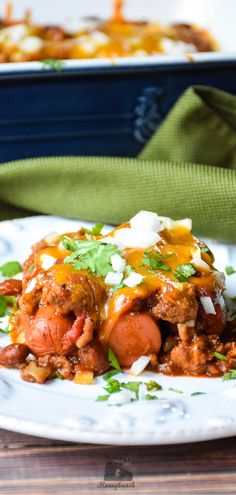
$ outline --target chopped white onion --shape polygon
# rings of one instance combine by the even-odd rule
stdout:
[[[169,38],[163,38],[161,42],[162,49],[164,53],[164,54],[173,55],[179,55],[192,53],[196,52],[196,46],[191,43],[187,43],[183,41],[179,40],[172,40]]]
[[[10,39],[13,43],[18,43],[27,33],[27,28],[25,24],[17,24],[4,29],[4,34],[6,34]]]
[[[123,243],[119,242],[119,240],[112,236],[106,236],[100,239],[98,239],[98,241],[103,243],[116,245],[118,248],[122,250],[124,247]]]
[[[28,36],[20,41],[19,45],[21,50],[26,53],[34,53],[42,49],[43,45],[43,41],[39,37],[35,36]]]
[[[47,270],[51,268],[55,263],[57,259],[47,254],[43,253],[42,255],[41,253],[40,260],[41,264],[41,268],[46,271]]]
[[[78,40],[78,43],[80,47],[84,51],[89,54],[93,54],[95,51],[97,47],[96,43],[92,40],[90,36],[84,35],[85,36],[81,36]]]
[[[109,406],[110,405],[123,405],[128,403],[131,402],[131,394],[127,391],[124,390],[124,391],[117,392],[110,395],[107,402]]]
[[[70,19],[70,20],[66,22],[64,26],[67,33],[73,34],[77,34],[95,29],[97,28],[98,23],[96,20],[88,19],[85,18],[80,20],[74,19]]]
[[[31,292],[32,292],[36,285],[37,280],[38,279],[34,278],[32,279],[31,279],[26,288],[25,293],[26,294],[30,293]]]
[[[195,265],[195,266],[204,268],[206,270],[210,271],[211,269],[209,265],[203,260],[202,260],[201,256],[201,252],[200,248],[196,247],[194,247],[192,251],[193,255],[193,256],[190,262]]]
[[[105,278],[105,284],[114,286],[121,283],[123,277],[123,273],[108,272],[108,273]]]
[[[155,232],[140,231],[136,231],[130,228],[123,228],[117,230],[114,235],[115,239],[115,242],[121,243],[123,246],[123,248],[147,248],[152,246],[161,240],[161,237]]]
[[[118,254],[116,253],[111,257],[111,261],[112,267],[115,272],[119,272],[120,273],[124,272],[126,266],[126,262],[124,258],[123,258]]]
[[[149,357],[151,356],[142,356],[135,361],[134,361],[129,371],[129,373],[135,376],[137,376],[141,374],[149,363],[151,358]]]
[[[125,302],[126,296],[122,293],[117,296],[119,297],[116,297],[115,302],[114,312],[116,313],[120,313],[119,312],[123,306]]]
[[[179,220],[172,220],[171,218],[165,217],[159,217],[161,222],[162,222],[162,229],[164,229],[166,228],[171,230],[172,229],[179,227],[183,227],[190,231],[192,230],[192,220],[188,218],[183,219]]]
[[[136,272],[131,272],[131,274],[126,278],[123,281],[126,286],[131,288],[136,286],[140,284],[143,280],[144,278],[145,277],[140,274]]]
[[[98,31],[94,31],[91,33],[90,34],[91,39],[94,41],[97,46],[100,46],[105,45],[109,42],[109,38],[106,34],[102,32],[97,30]]]
[[[209,265],[203,260],[202,259],[197,257],[193,257],[191,261],[189,262],[195,265],[196,267],[200,267],[206,269],[204,270],[210,271],[211,269]]]
[[[202,296],[201,298],[200,296],[200,301],[203,307],[206,314],[216,314],[215,308],[212,299],[208,296]]]
[[[226,306],[224,297],[222,295],[217,299],[216,304],[219,304],[222,310],[226,310],[225,309]]]
[[[224,287],[225,287],[226,277],[224,272],[220,272],[216,271],[215,273],[215,277],[220,284]]]
[[[47,244],[57,244],[59,242],[60,236],[57,232],[53,232],[49,233],[46,237],[45,235],[44,240]]]
[[[157,213],[146,211],[141,210],[140,212],[136,214],[132,219],[131,217],[130,223],[131,229],[137,231],[154,232],[158,232],[161,228],[161,223]]]

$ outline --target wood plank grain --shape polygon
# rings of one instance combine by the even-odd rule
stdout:
[[[28,436],[0,430],[0,493],[9,495],[60,494],[58,495],[105,493],[139,494],[188,495],[209,494],[213,495],[236,494],[236,445],[235,438],[216,441],[182,445],[141,447],[125,447],[103,446],[80,444],[72,444]],[[126,466],[133,476],[134,486],[125,487],[128,481],[120,480],[121,487],[114,489],[120,481],[108,480],[104,481],[104,475],[107,465],[112,463]]]

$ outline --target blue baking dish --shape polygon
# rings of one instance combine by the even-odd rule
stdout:
[[[169,8],[167,13],[166,4],[163,0],[145,0],[145,10],[143,0],[127,0],[127,5],[130,9],[130,16],[143,18],[144,10],[150,17],[153,12],[161,22],[180,21],[196,21],[209,27],[220,43],[223,50],[219,53],[194,54],[190,57],[182,55],[118,59],[114,61],[104,60],[65,61],[62,72],[46,69],[40,62],[32,62],[13,64],[0,64],[0,162],[29,157],[60,155],[80,155],[135,156],[158,127],[169,110],[177,99],[188,86],[195,84],[211,85],[236,94],[236,40],[234,35],[235,1],[228,0],[228,9],[222,12],[222,2],[218,0],[209,1],[202,11],[202,0],[169,0]],[[43,0],[38,3],[28,0],[17,0],[17,14],[21,15],[20,8],[32,7],[36,17],[45,23],[53,13],[52,5]],[[66,5],[59,2],[56,11],[54,6],[54,21],[59,22],[66,13],[77,10],[75,15],[80,16],[81,10],[76,0],[67,0]],[[100,8],[103,16],[112,0],[97,1],[88,0],[83,8],[82,14],[97,13]]]

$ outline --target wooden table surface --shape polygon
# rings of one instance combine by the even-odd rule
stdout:
[[[236,438],[208,442],[171,446],[127,447],[98,446],[83,444],[72,444],[23,435],[6,431],[0,429],[0,494],[36,495],[104,494],[140,494],[151,495],[208,494],[213,495],[236,494]]]

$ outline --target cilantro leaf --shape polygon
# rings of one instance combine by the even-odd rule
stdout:
[[[90,234],[96,235],[100,234],[104,226],[104,224],[99,223],[97,224],[92,228],[90,232],[92,233]]]
[[[146,394],[145,397],[146,400],[158,400],[158,397],[154,395],[148,394]]]
[[[189,277],[193,276],[196,272],[194,265],[191,263],[186,264],[178,265],[174,273],[175,278],[179,281],[182,282],[187,282]]]
[[[174,392],[178,394],[182,394],[184,392],[180,390],[172,387],[169,387],[168,391],[169,389],[169,391]]]
[[[207,246],[204,246],[200,247],[200,249],[201,251],[206,253],[210,251],[208,247]]]
[[[19,308],[18,307],[17,301],[15,296],[4,296],[8,305],[12,306],[15,309]]]
[[[0,317],[4,317],[6,313],[7,307],[7,302],[5,297],[1,295],[0,296]]]
[[[9,334],[11,330],[10,331],[10,326],[8,325],[3,329],[4,328],[0,328],[0,332],[4,334]]]
[[[113,291],[112,291],[114,295],[117,291],[117,290],[121,289],[125,287],[125,284],[122,282],[114,286]]]
[[[216,351],[216,352],[213,353],[213,356],[219,360],[225,361],[227,359],[226,356],[221,353]]]
[[[142,382],[133,382],[129,381],[131,382],[123,383],[122,382],[121,387],[135,393],[136,398],[138,399],[139,397],[139,389]]]
[[[196,392],[191,393],[191,396],[205,395],[207,393],[205,392],[200,392],[196,391]]]
[[[16,261],[9,261],[11,262],[7,262],[1,266],[0,267],[0,271],[3,277],[7,277],[10,278],[22,272],[22,269],[20,264]]]
[[[64,378],[58,369],[55,373],[55,378],[63,380]]]
[[[103,380],[108,381],[114,376],[115,376],[121,372],[117,370],[111,370],[111,371],[107,373],[107,374],[103,376]]]
[[[166,264],[164,263],[164,259],[162,255],[159,253],[154,253],[154,255],[153,256],[149,256],[149,251],[144,252],[144,256],[141,260],[144,264],[145,265],[149,266],[152,270],[157,270],[170,271],[170,267]]]
[[[98,396],[96,399],[96,401],[104,401],[108,400],[109,396],[110,395],[100,395],[102,396]]]
[[[236,270],[231,266],[226,266],[225,269],[225,271],[228,276],[233,274],[236,273]]]
[[[68,250],[72,251],[72,254],[64,259],[64,263],[72,263],[75,269],[80,270],[88,270],[90,273],[105,277],[109,271],[113,271],[111,261],[111,257],[115,254],[120,254],[120,250],[116,244],[109,244],[96,240],[73,240],[63,236],[62,241],[63,246]]]
[[[227,380],[236,379],[236,370],[232,369],[231,371],[230,369],[230,372],[224,374],[223,377],[223,381]]]
[[[162,390],[162,386],[155,381],[153,380],[150,381],[145,383],[146,387],[148,391],[155,391]]]
[[[43,69],[50,68],[48,69],[52,69],[58,72],[59,72],[63,71],[64,67],[64,65],[63,61],[58,59],[55,59],[51,58],[53,59],[48,59],[42,60],[42,65]]]
[[[107,383],[106,387],[104,387],[104,391],[105,390],[110,394],[118,392],[121,390],[121,385],[119,381],[115,379],[113,380],[109,380]]]
[[[27,270],[27,272],[31,272],[35,267],[35,266],[32,262],[31,266],[30,264]]]
[[[110,365],[118,371],[121,372],[121,369],[117,358],[115,354],[114,353],[111,348],[108,348],[108,360]]]

